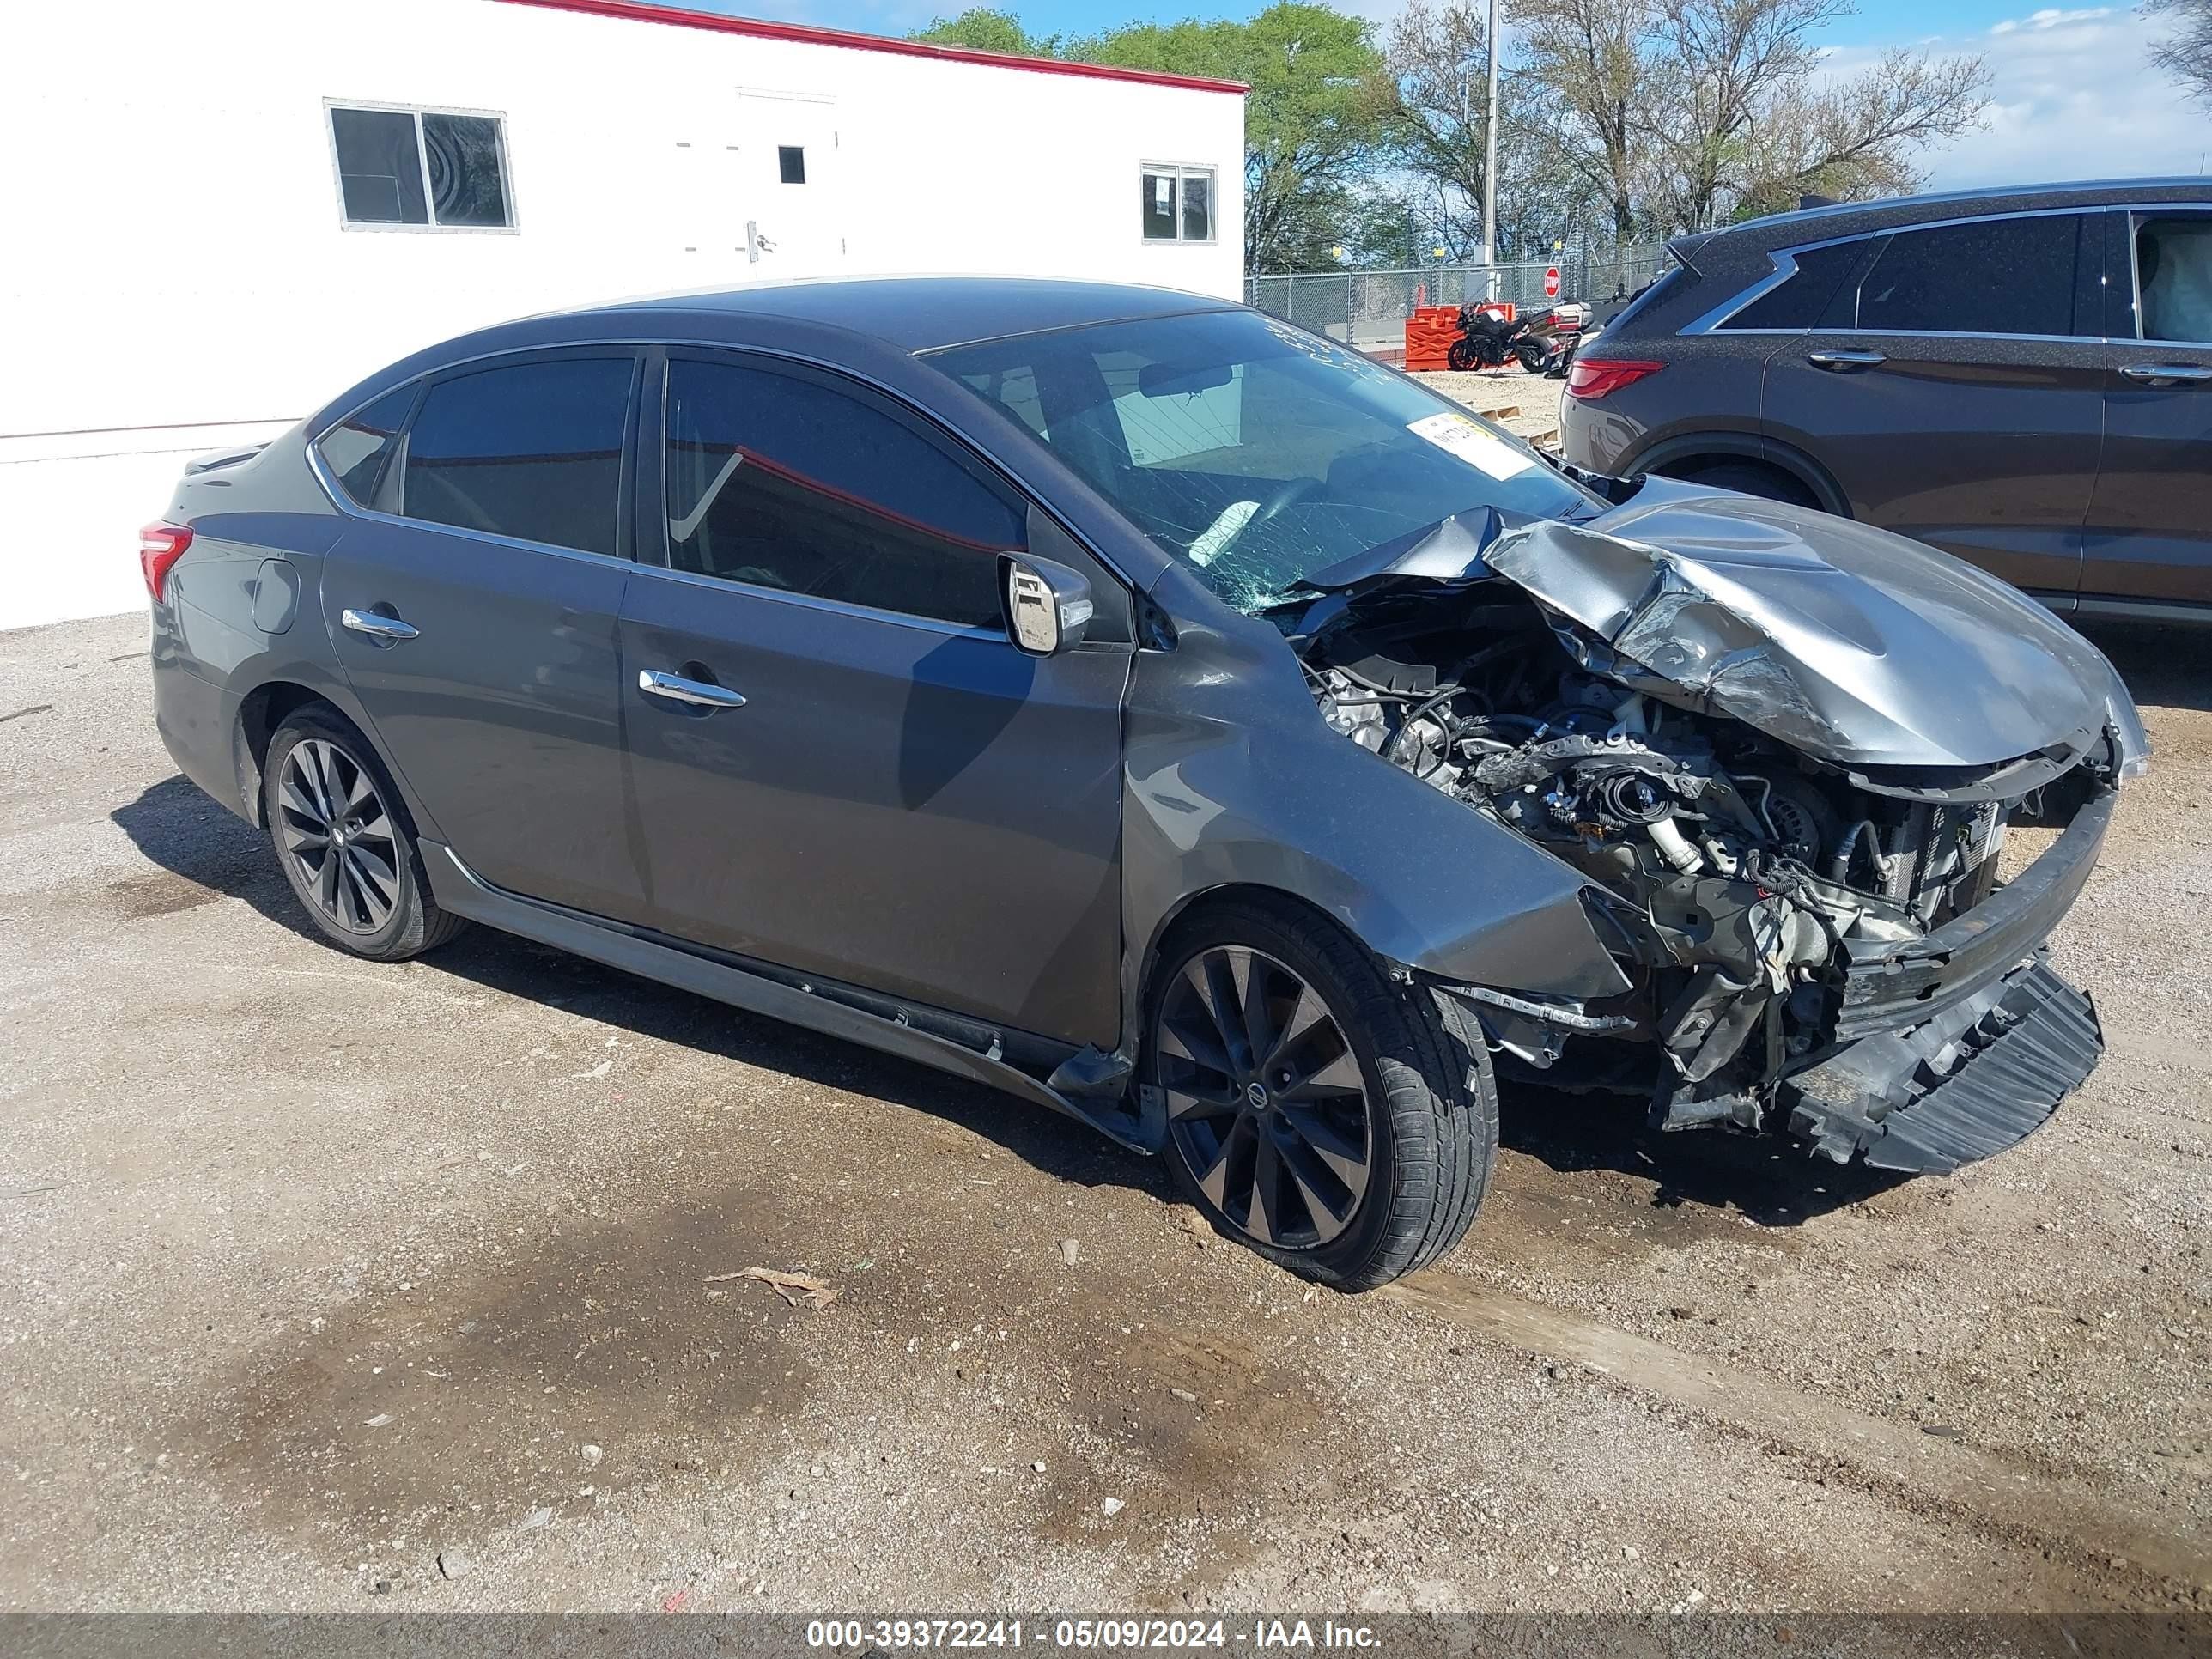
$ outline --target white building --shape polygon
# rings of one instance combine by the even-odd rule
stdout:
[[[1234,298],[1242,283],[1243,88],[1226,83],[1024,59],[608,0],[108,0],[14,8],[0,31],[12,72],[0,114],[10,252],[0,266],[0,514],[12,532],[0,559],[0,629],[143,605],[136,529],[159,515],[188,456],[272,435],[380,364],[469,327],[573,303],[787,276],[911,271],[1070,276],[1154,283]]]

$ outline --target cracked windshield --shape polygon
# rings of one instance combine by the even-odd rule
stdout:
[[[1121,323],[983,343],[936,353],[933,362],[1000,406],[1171,555],[1189,563],[1222,599],[1249,614],[1281,602],[1301,580],[1454,515],[1494,507],[1511,520],[1581,515],[1595,500],[1458,405],[1328,342],[1255,313],[1218,312]]]

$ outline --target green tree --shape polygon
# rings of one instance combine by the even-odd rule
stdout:
[[[1058,55],[1059,37],[1032,37],[1027,33],[1016,14],[984,8],[971,8],[951,18],[937,17],[926,27],[911,33],[908,38],[915,41],[1018,55],[1048,57]]]
[[[1383,167],[1383,143],[1395,98],[1370,23],[1318,4],[1282,0],[1243,22],[1187,21],[1169,25],[1134,24],[1092,39],[1064,43],[1063,56],[1111,65],[1242,81],[1250,88],[1245,108],[1245,253],[1248,270],[1257,272],[1314,269],[1335,264],[1329,250],[1353,240],[1364,192]]]

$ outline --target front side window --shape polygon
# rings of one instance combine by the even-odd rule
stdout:
[[[1897,233],[1888,237],[1852,294],[1840,295],[1824,325],[1883,332],[1978,333],[2061,337],[2072,335],[2077,248],[2082,215],[2058,214],[1981,221]]]
[[[1025,545],[1024,510],[975,464],[868,398],[811,376],[730,362],[676,358],[669,364],[665,472],[669,560],[673,568],[742,583],[967,626],[1000,627],[998,555]]]
[[[1143,239],[1149,241],[1212,241],[1215,238],[1213,224],[1214,173],[1212,169],[1146,163],[1141,173]]]
[[[480,229],[507,228],[514,224],[505,159],[503,124],[496,116],[422,110],[331,106],[329,112],[344,222],[350,226]]]
[[[1589,515],[1601,505],[1518,444],[1450,401],[1351,351],[1258,313],[1239,309],[1109,324],[948,348],[925,359],[1008,412],[1010,441],[1030,433],[1157,544],[1237,609],[1255,613],[1289,598],[1299,580],[1381,550],[1449,517],[1492,508],[1528,519]]]
[[[408,518],[553,546],[611,556],[617,552],[621,465],[635,362],[623,356],[550,360],[483,370],[431,386],[407,435],[401,511]]]
[[[2135,236],[2136,271],[2140,338],[2179,343],[2212,343],[2212,215],[2149,217],[2138,221]]]

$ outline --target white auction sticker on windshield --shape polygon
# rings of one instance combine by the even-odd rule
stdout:
[[[1537,463],[1522,451],[1505,442],[1469,416],[1443,412],[1411,422],[1408,430],[1498,480],[1507,480],[1534,468]]]

